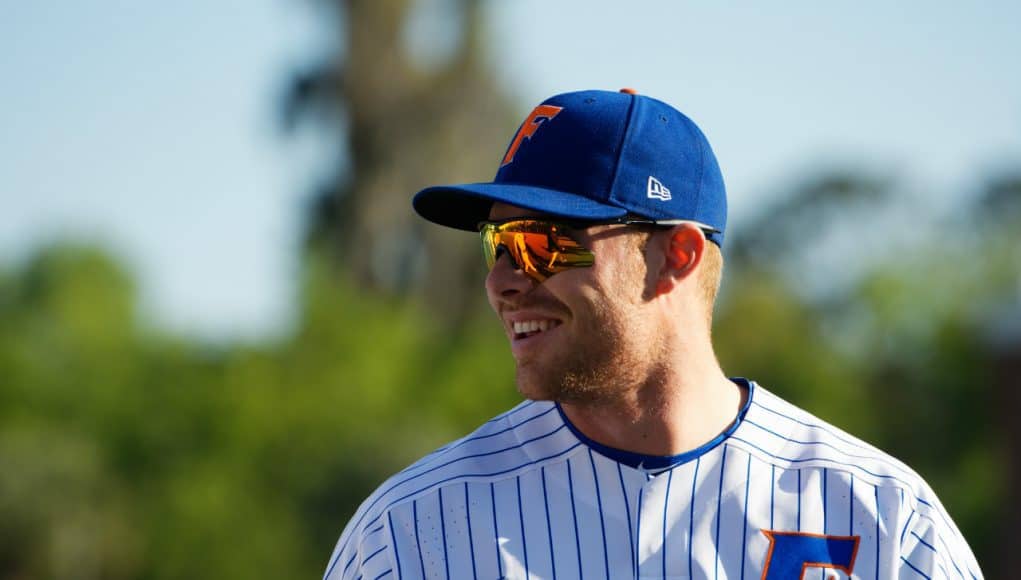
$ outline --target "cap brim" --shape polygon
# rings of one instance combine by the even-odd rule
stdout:
[[[582,220],[597,220],[617,218],[628,214],[626,209],[602,204],[580,195],[532,186],[501,183],[475,183],[429,187],[416,194],[413,199],[413,207],[418,214],[429,221],[445,226],[468,231],[477,231],[479,222],[486,221],[493,203],[500,202],[558,217]]]

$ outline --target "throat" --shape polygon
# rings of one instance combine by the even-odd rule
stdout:
[[[579,438],[601,453],[632,467],[640,465],[646,470],[666,468],[693,458],[718,444],[737,429],[750,403],[752,384],[743,380],[732,381],[725,379],[719,387],[707,388],[699,397],[648,403],[638,406],[635,414],[622,412],[621,405],[581,405],[564,402],[558,404],[562,417]]]

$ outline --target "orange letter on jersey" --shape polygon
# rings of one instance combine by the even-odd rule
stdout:
[[[526,119],[517,133],[506,154],[501,164],[501,167],[508,164],[513,161],[515,154],[525,138],[531,138],[542,123],[555,117],[563,108],[551,105],[538,105],[530,114]]]

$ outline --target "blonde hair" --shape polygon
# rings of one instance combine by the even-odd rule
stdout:
[[[708,319],[711,324],[716,299],[721,285],[723,266],[723,257],[721,249],[717,244],[707,240],[699,268],[699,275],[698,284],[706,307]],[[639,232],[634,238],[641,253],[645,253],[654,230],[650,228]]]
[[[707,242],[700,264],[699,285],[705,302],[709,322],[711,323],[715,303],[722,279],[723,259],[721,248],[712,242]]]

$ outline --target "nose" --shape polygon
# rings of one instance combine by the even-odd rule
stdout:
[[[502,298],[506,299],[529,291],[537,282],[528,276],[516,265],[507,251],[499,252],[493,267],[489,272],[485,281],[486,290],[490,300],[494,305]]]

